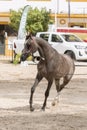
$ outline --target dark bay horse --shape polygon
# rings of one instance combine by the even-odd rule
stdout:
[[[40,56],[40,60],[37,66],[38,71],[36,77],[34,84],[31,89],[30,102],[30,111],[33,111],[34,109],[32,105],[33,99],[33,95],[37,85],[38,85],[38,84],[43,78],[44,76],[47,79],[48,83],[48,84],[45,94],[45,98],[42,108],[42,110],[45,110],[47,99],[49,95],[49,92],[51,88],[53,81],[55,81],[56,89],[58,94],[65,86],[66,85],[67,85],[71,79],[74,73],[75,69],[74,61],[69,57],[70,56],[60,54],[54,49],[53,49],[49,43],[41,38],[29,36],[27,36],[25,42],[24,48],[22,52],[21,59],[23,61],[25,61],[28,56],[31,55],[37,51],[39,52]],[[60,79],[63,78],[63,83],[60,83]]]

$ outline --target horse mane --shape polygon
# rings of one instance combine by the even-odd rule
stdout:
[[[47,43],[49,42],[39,37],[32,36],[32,34],[30,33],[26,36],[26,40],[30,39],[32,44],[35,44],[33,45],[37,46],[38,51],[41,57],[45,58],[45,56],[44,52],[42,48],[44,48],[45,51],[45,47],[48,52],[48,50],[52,53],[55,51],[56,52],[56,50],[54,50],[54,47],[53,49],[49,43]],[[51,49],[49,49],[49,48],[50,48]],[[57,52],[57,53],[58,53],[59,52]]]

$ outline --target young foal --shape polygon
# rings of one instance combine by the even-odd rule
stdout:
[[[42,79],[44,77],[47,79],[48,83],[48,84],[45,94],[45,99],[43,104],[42,109],[45,110],[47,99],[48,95],[49,97],[49,92],[51,88],[53,81],[54,79],[55,81],[55,82],[57,93],[59,93],[68,83],[72,77],[74,73],[75,67],[73,60],[68,56],[67,55],[63,55],[59,54],[56,50],[51,47],[49,43],[41,38],[28,36],[27,37],[25,41],[25,45],[24,48],[22,52],[21,59],[23,61],[25,61],[27,57],[31,54],[32,54],[37,51],[39,52],[40,56],[41,57],[39,62],[37,66],[38,71],[36,77],[34,84],[31,89],[30,102],[30,111],[33,111],[34,109],[32,105],[33,99],[33,95],[37,85],[38,85],[38,84]],[[63,78],[63,82],[64,83],[60,84],[60,79]]]

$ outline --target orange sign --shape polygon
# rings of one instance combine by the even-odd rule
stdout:
[[[73,2],[87,2],[87,0],[66,0],[68,3],[68,1]]]

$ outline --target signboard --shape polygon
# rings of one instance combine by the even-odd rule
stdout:
[[[68,3],[68,1],[73,2],[87,2],[87,0],[66,0]]]

